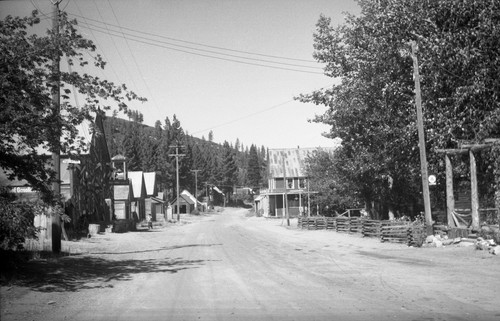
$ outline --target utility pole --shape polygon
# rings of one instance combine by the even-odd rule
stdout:
[[[197,175],[199,171],[202,171],[198,169],[195,170],[191,170],[191,172],[194,172],[195,176],[195,197],[197,200],[197,185],[198,187],[197,180]]]
[[[205,182],[205,189],[207,204],[207,210],[209,209],[210,199],[208,189],[208,182]]]
[[[183,147],[182,146],[177,145],[173,146],[170,146],[171,148],[175,146],[176,152],[175,154],[169,154],[170,157],[175,156],[176,160],[176,195],[177,193],[176,203],[177,221],[180,222],[180,217],[179,198],[179,160],[178,162],[179,157],[182,157],[186,155],[184,154],[179,154],[178,151],[179,147]]]
[[[287,220],[287,226],[290,226],[290,223],[288,209],[287,190],[287,180],[286,176],[285,157],[285,153],[282,153],[283,161],[283,168],[284,186],[284,202],[283,207],[284,205],[285,216]]]
[[[425,141],[425,136],[423,124],[423,116],[421,100],[421,93],[419,75],[419,69],[418,60],[416,55],[417,47],[415,41],[411,41],[412,58],[413,62],[415,89],[415,95],[417,114],[417,122],[420,152],[421,170],[421,176],[423,191],[425,220],[427,227],[427,233],[428,235],[432,234],[432,218],[430,202],[430,197],[428,181],[428,176]]]
[[[52,185],[53,196],[59,204],[61,192],[60,183],[61,178],[60,163],[60,142],[61,130],[59,122],[60,106],[60,67],[59,44],[59,4],[62,0],[57,0],[55,1],[51,1],[53,5],[53,15],[52,26],[54,46],[53,61],[51,75],[52,86],[51,90],[52,100],[52,118],[56,125],[52,128],[53,134],[49,139],[51,140],[50,144],[51,148],[53,168],[55,175]],[[57,213],[52,213],[51,222],[52,232],[51,230],[52,246],[52,253],[60,253],[61,249],[61,220]]]
[[[309,177],[307,179],[307,192],[308,204],[307,217],[310,217],[310,213],[311,209],[310,204],[310,192]]]

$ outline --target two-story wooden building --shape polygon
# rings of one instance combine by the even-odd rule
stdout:
[[[268,217],[285,217],[287,209],[289,217],[294,217],[308,212],[308,196],[314,192],[309,190],[305,170],[306,158],[319,148],[290,148],[288,149],[270,149],[268,152],[268,189],[260,191],[260,195],[255,198],[255,208],[258,215]],[[321,148],[321,150],[334,152],[335,148]]]

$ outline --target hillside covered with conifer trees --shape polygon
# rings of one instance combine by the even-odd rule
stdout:
[[[157,172],[157,178],[158,190],[164,192],[168,199],[175,195],[176,177],[175,146],[179,146],[179,154],[185,155],[179,158],[179,179],[180,191],[185,189],[195,195],[195,179],[198,184],[197,198],[205,195],[207,186],[216,186],[227,195],[232,195],[237,187],[250,187],[257,190],[267,184],[267,173],[266,148],[263,146],[259,148],[254,145],[245,146],[238,140],[233,143],[225,141],[222,145],[213,141],[213,132],[209,132],[209,139],[197,138],[190,135],[182,128],[180,120],[174,114],[171,119],[167,116],[164,121],[157,120],[154,127],[143,124],[143,115],[137,111],[130,111],[128,115],[129,120],[118,118],[116,114],[105,118],[104,127],[109,150],[111,157],[120,154],[128,158],[129,171],[136,171]],[[232,196],[227,200],[235,200]]]

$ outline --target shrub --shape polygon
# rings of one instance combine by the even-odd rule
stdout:
[[[41,202],[14,202],[12,197],[6,193],[4,191],[0,196],[0,248],[4,250],[23,249],[23,244],[27,238],[37,238],[37,232],[40,230],[34,226],[34,219],[35,215],[41,213],[43,209]]]
[[[496,226],[488,226],[486,225],[481,228],[478,234],[478,236],[483,238],[487,240],[490,239],[494,240],[496,244],[500,244],[500,229]]]

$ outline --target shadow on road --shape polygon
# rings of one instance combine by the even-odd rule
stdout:
[[[197,244],[177,245],[171,246],[154,249],[144,250],[135,251],[119,252],[92,252],[92,254],[111,255],[133,254],[140,253],[155,252],[172,250],[185,248],[192,247],[205,247],[218,246],[223,245],[220,243],[218,244]]]
[[[37,260],[26,262],[20,266],[16,274],[16,279],[11,283],[21,286],[28,287],[35,291],[46,292],[75,292],[86,289],[103,288],[113,288],[113,281],[127,281],[132,279],[134,274],[145,273],[166,273],[173,274],[186,269],[200,268],[206,260],[184,260],[181,258],[157,260],[150,259],[142,260],[110,260],[102,258],[84,256],[75,256],[73,257],[64,257],[57,260]]]

